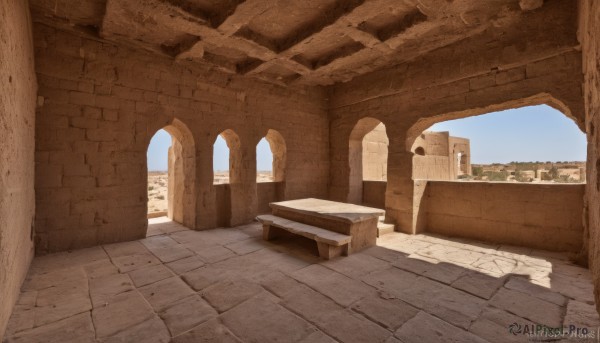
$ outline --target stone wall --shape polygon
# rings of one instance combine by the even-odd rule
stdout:
[[[0,0],[0,340],[2,340],[8,319],[19,294],[21,284],[25,277],[33,254],[33,221],[35,208],[34,187],[34,136],[36,93],[36,80],[34,69],[32,35],[29,11],[26,0]]]
[[[389,148],[386,199],[386,221],[395,224],[400,231],[411,233],[418,231],[419,199],[424,190],[412,180],[412,144],[421,133],[435,123],[529,105],[548,104],[559,109],[583,128],[584,124],[584,110],[582,93],[581,53],[577,37],[578,15],[576,6],[564,1],[548,1],[538,10],[524,13],[515,19],[514,25],[501,36],[476,35],[450,46],[435,50],[415,61],[355,78],[351,81],[333,86],[330,92],[331,144],[330,199],[346,202],[350,194],[349,140],[353,129],[358,121],[368,117],[384,123],[390,141]],[[483,53],[472,54],[472,46],[487,46]]]
[[[583,44],[583,68],[585,77],[584,90],[586,122],[586,128],[588,140],[587,158],[586,211],[583,219],[586,224],[585,245],[588,249],[583,256],[587,255],[595,286],[594,290],[597,308],[600,312],[600,244],[596,243],[600,240],[600,143],[598,130],[600,129],[600,2],[593,0],[582,0],[580,4],[580,38]]]
[[[36,133],[37,169],[36,249],[40,254],[144,237],[146,229],[146,151],[151,138],[158,129],[173,126],[190,133],[192,139],[189,145],[181,141],[183,149],[195,146],[186,158],[195,164],[192,174],[186,176],[190,186],[184,189],[193,195],[182,200],[193,207],[192,226],[198,229],[214,228],[220,224],[219,213],[227,213],[228,225],[244,224],[255,217],[258,206],[256,182],[256,144],[273,128],[285,139],[285,195],[287,199],[310,197],[326,197],[329,165],[328,121],[325,91],[320,88],[285,88],[222,73],[212,68],[175,62],[170,58],[106,42],[83,33],[59,30],[37,23],[34,27],[37,72],[40,85],[39,95],[43,105],[38,108]],[[239,138],[233,172],[237,180],[227,187],[228,194],[217,199],[217,191],[213,184],[212,151],[216,136],[226,130]],[[228,202],[231,209],[217,209],[218,204]]]
[[[582,217],[585,186],[572,184],[566,185],[553,184],[549,185],[481,182],[428,181],[426,188],[426,194],[424,199],[426,215],[425,222],[426,231],[451,236],[470,238],[494,243],[516,245],[554,251],[565,251],[579,253],[582,247],[583,229]]]
[[[363,181],[363,195],[362,204],[369,207],[379,208],[381,209],[385,208],[385,194],[386,186],[387,182],[383,181]]]
[[[387,163],[389,139],[388,139],[384,125],[381,123],[374,129],[365,135],[362,146],[363,152],[362,162],[363,164],[363,180],[374,181],[383,181],[387,180]]]

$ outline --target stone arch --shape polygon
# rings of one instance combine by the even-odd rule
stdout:
[[[415,122],[408,130],[406,136],[406,151],[411,151],[415,142],[422,132],[436,123],[486,114],[505,110],[537,105],[547,105],[556,109],[575,122],[582,132],[586,132],[585,127],[585,123],[581,121],[578,117],[574,115],[568,106],[562,101],[548,93],[541,93],[534,96],[509,101],[488,106],[468,109],[427,117],[423,117]]]
[[[273,157],[272,167],[273,171],[273,182],[284,182],[285,180],[286,169],[287,151],[287,147],[284,139],[282,135],[277,131],[273,129],[269,129],[265,138],[269,144]]]
[[[162,128],[170,134],[172,141],[168,154],[168,217],[174,221],[182,224],[187,227],[194,228],[196,220],[196,153],[195,142],[192,133],[186,125],[181,121],[177,119],[173,119],[170,123]],[[158,129],[149,137],[153,137],[159,129]],[[146,146],[148,147],[150,141],[148,141]]]
[[[348,156],[349,174],[349,181],[348,202],[358,204],[362,204],[363,190],[363,178],[364,174],[363,161],[363,141],[366,135],[375,130],[378,126],[382,126],[385,133],[385,126],[380,120],[370,117],[366,117],[361,119],[356,123],[349,136],[349,152]],[[386,153],[385,151],[387,161],[387,150]],[[387,173],[387,165],[385,168]]]
[[[240,183],[242,178],[242,172],[241,167],[242,161],[241,148],[241,144],[239,136],[231,129],[226,129],[216,136],[221,136],[225,141],[229,149],[229,184]]]

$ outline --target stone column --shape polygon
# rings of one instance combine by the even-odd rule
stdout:
[[[404,136],[392,135],[390,141],[388,159],[387,185],[385,198],[386,222],[394,224],[397,231],[412,234],[418,233],[423,231],[425,227],[425,210],[424,201],[426,197],[427,181],[421,180],[413,181],[412,176],[412,167],[413,156],[412,152],[407,151]]]
[[[236,153],[232,148],[230,152],[233,163],[230,167],[231,197],[231,211],[230,226],[237,226],[251,222],[257,214],[256,170],[256,146],[259,142],[249,137],[241,137],[241,145]],[[234,154],[240,154],[235,157]]]

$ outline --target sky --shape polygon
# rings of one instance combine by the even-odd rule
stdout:
[[[164,130],[159,130],[152,139],[149,146],[147,156],[149,171],[166,171],[168,162],[168,149],[171,144],[171,135]],[[229,168],[229,149],[224,139],[219,135],[214,145],[213,162],[213,170],[218,171],[227,171]],[[272,154],[268,143],[264,137],[257,145],[257,170],[262,171],[272,171]]]
[[[484,115],[443,122],[432,126],[428,131],[449,131],[452,136],[470,138],[471,154],[471,163],[476,164],[505,163],[515,161],[521,162],[538,161],[586,161],[586,136],[572,120],[557,110],[546,105],[540,105],[489,113]]]
[[[476,164],[503,163],[514,161],[524,162],[535,161],[586,161],[586,136],[573,121],[557,110],[544,104],[490,113],[483,115],[438,123],[429,128],[430,131],[449,131],[452,136],[468,138],[471,144],[471,163]],[[148,151],[148,171],[167,171],[167,150],[171,144],[171,137],[166,131],[161,130],[152,138]],[[214,144],[213,167],[215,171],[227,171],[229,164],[229,150],[223,138],[219,136]],[[257,146],[257,171],[272,171],[272,155],[268,142],[263,138]]]

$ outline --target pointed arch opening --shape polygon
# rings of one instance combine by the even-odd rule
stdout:
[[[148,199],[147,203],[148,217],[165,216],[172,220],[191,228],[195,227],[195,194],[196,184],[195,180],[196,160],[196,152],[194,140],[191,132],[183,122],[176,119],[170,124],[155,132],[149,144],[147,157],[148,177]]]
[[[389,140],[387,136],[385,125],[381,121],[368,117],[358,121],[351,132],[349,142],[349,187],[348,202],[358,204],[363,204],[363,182],[379,182],[387,180],[387,165]]]

